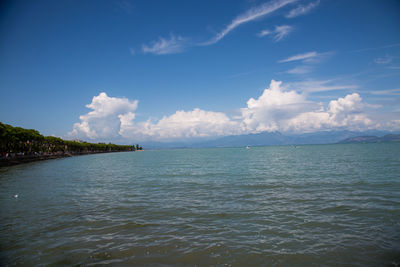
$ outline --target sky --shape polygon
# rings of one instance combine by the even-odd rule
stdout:
[[[400,2],[395,0],[376,1],[366,0],[306,0],[176,1],[46,0],[5,0],[0,2],[0,121],[15,126],[37,129],[43,134],[95,142],[101,141],[123,143],[132,143],[142,141],[169,141],[277,131],[289,134],[297,134],[321,131],[344,130],[362,131],[372,129],[391,131],[400,131]]]

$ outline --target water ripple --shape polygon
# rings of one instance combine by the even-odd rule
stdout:
[[[205,266],[228,266],[347,265],[370,266],[400,264],[400,144],[371,144],[367,145],[352,145],[306,146],[295,150],[290,147],[272,147],[245,149],[212,149],[155,151],[93,155],[12,167],[0,173],[0,241],[0,260],[3,265],[92,265]],[[20,196],[17,200],[11,196],[16,193]]]

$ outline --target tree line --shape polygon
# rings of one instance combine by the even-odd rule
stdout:
[[[15,127],[0,122],[0,156],[5,156],[9,154],[23,155],[61,153],[79,154],[88,153],[114,152],[123,151],[129,151],[142,150],[142,147],[138,145],[122,145],[99,143],[92,143],[81,141],[76,141],[64,140],[60,138],[51,136],[43,136],[36,130],[30,129],[26,129],[19,127]]]

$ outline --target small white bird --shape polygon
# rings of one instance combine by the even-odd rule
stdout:
[[[18,194],[16,194],[15,193],[14,198],[18,198]]]

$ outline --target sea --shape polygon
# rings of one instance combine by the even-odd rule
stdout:
[[[281,266],[400,266],[400,143],[381,143],[376,144],[348,144],[222,148],[161,150],[97,154],[30,163],[0,169],[0,266]]]

